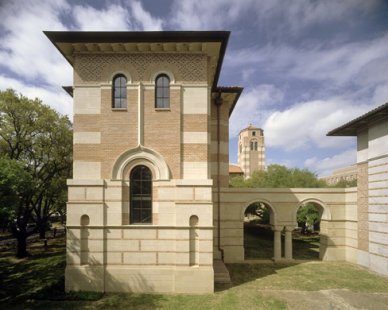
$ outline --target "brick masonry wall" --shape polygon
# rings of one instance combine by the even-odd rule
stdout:
[[[369,241],[368,218],[368,163],[359,163],[358,166],[358,176],[357,195],[358,217],[358,249],[365,251],[368,251],[369,247],[368,245]]]

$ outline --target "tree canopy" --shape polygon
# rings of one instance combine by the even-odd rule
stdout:
[[[72,124],[67,117],[61,115],[37,99],[32,100],[18,94],[13,90],[0,91],[0,158],[3,159],[2,172],[7,178],[7,201],[1,201],[2,208],[12,209],[14,207],[12,201],[18,204],[18,209],[23,209],[22,213],[32,215],[30,216],[15,215],[18,228],[15,233],[19,243],[26,236],[25,227],[31,219],[37,224],[43,237],[49,215],[60,205],[64,209],[64,192],[66,188],[66,179],[71,176],[72,158]],[[30,191],[17,191],[19,181],[32,180]],[[24,256],[23,249],[18,248],[19,256]],[[14,200],[16,194],[21,199]]]
[[[269,165],[265,171],[255,171],[250,178],[244,180],[244,178],[239,176],[231,179],[230,184],[233,187],[241,187],[264,188],[303,188],[328,187],[325,181],[318,179],[317,175],[307,169],[291,168],[276,164]]]

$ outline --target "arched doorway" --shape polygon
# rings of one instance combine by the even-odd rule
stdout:
[[[273,230],[274,218],[274,211],[268,203],[261,201],[257,201],[249,204],[244,213],[244,256],[246,260],[266,260],[274,258],[274,234]]]
[[[297,228],[294,230],[292,235],[293,239],[293,258],[298,260],[319,260],[321,256],[320,250],[321,238],[320,234],[321,230],[321,222],[322,216],[325,210],[323,206],[320,202],[313,200],[306,200],[297,208],[296,216]]]

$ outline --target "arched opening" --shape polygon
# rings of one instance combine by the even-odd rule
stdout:
[[[190,228],[190,266],[195,266],[199,265],[199,246],[198,225],[199,220],[198,216],[194,215],[192,215],[189,220]]]
[[[307,200],[300,205],[297,210],[296,215],[297,228],[292,232],[293,244],[293,258],[301,260],[317,260],[321,258],[320,247],[321,240],[320,236],[321,228],[321,220],[324,213],[324,208],[319,202],[312,200]]]
[[[272,259],[274,256],[274,233],[273,229],[274,219],[274,215],[273,210],[269,204],[265,202],[258,201],[250,204],[244,211],[244,258],[250,260],[263,260]]]
[[[81,265],[85,265],[89,263],[89,249],[88,245],[89,237],[89,231],[88,226],[90,222],[89,216],[85,214],[81,216],[80,221],[81,228],[80,229],[80,263]]]

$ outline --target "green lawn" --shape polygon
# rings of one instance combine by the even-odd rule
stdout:
[[[0,308],[5,309],[156,309],[269,309],[286,309],[286,303],[263,293],[269,290],[296,290],[307,291],[333,289],[347,289],[357,292],[388,292],[388,279],[377,276],[351,264],[345,263],[333,263],[311,262],[300,264],[231,264],[227,266],[230,271],[233,284],[231,288],[217,287],[215,294],[197,295],[150,294],[109,294],[87,293],[64,293],[64,239],[50,239],[48,248],[44,249],[40,243],[30,247],[31,256],[27,259],[16,259],[6,252],[0,253]]]

